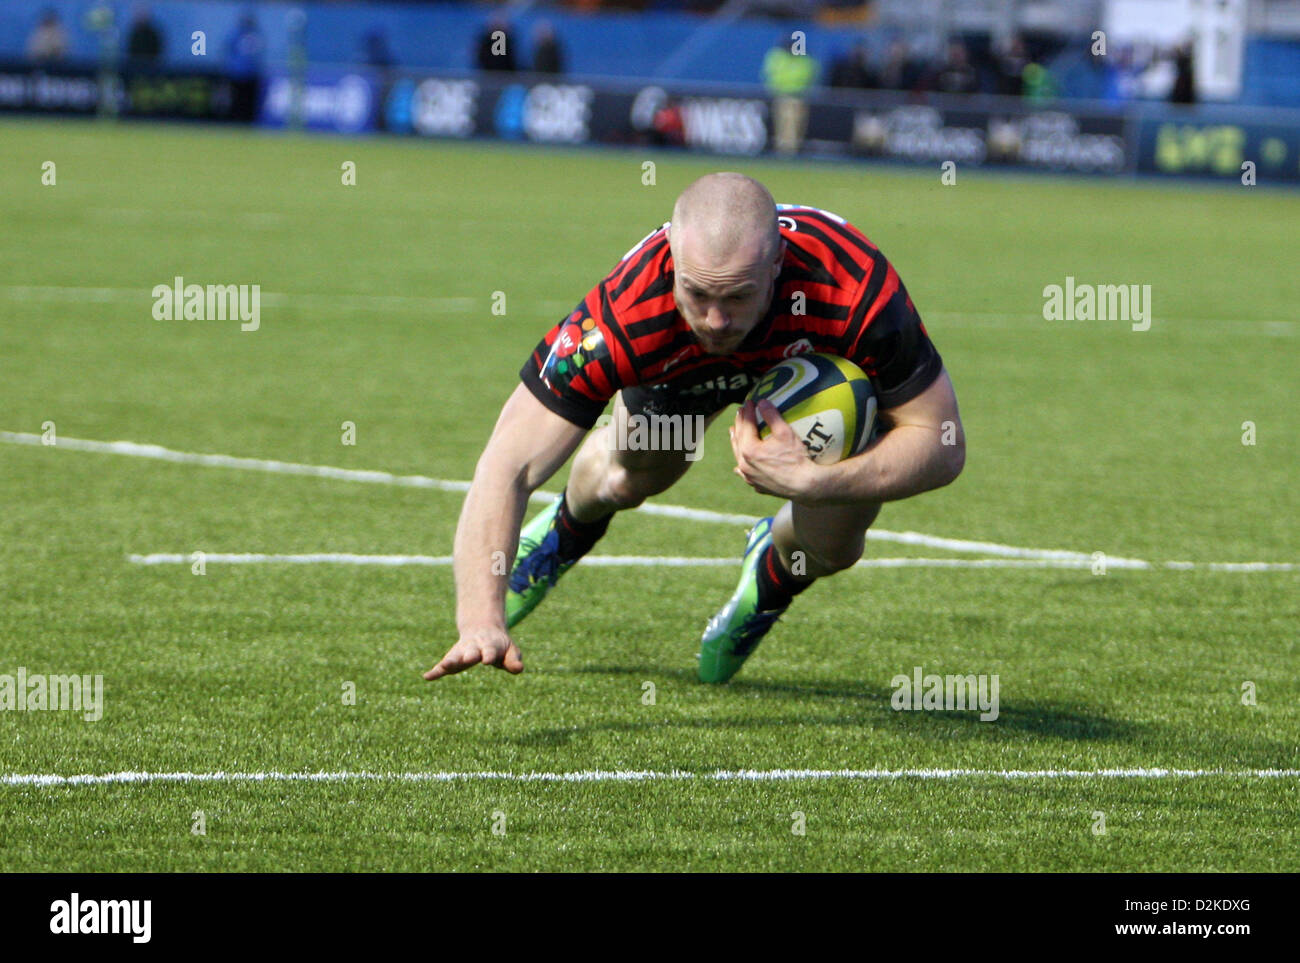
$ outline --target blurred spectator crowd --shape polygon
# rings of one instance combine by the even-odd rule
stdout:
[[[528,70],[543,74],[563,74],[565,67],[564,49],[550,22],[542,21],[533,26],[530,48],[522,58],[507,18],[495,14],[488,19],[474,51],[473,62],[479,69],[498,71]],[[86,30],[116,39],[118,27],[112,21],[111,8],[92,9],[84,23],[65,24],[56,9],[46,8],[26,40],[26,56],[31,63],[53,65],[69,59],[69,29]],[[120,37],[120,55],[129,66],[146,67],[161,63],[167,39],[145,2],[133,4],[128,22]],[[265,47],[255,16],[247,12],[223,47],[227,72],[242,76],[258,72]],[[361,38],[358,61],[374,68],[389,69],[399,66],[384,32],[373,28]]]
[[[1000,45],[986,38],[951,38],[938,58],[917,57],[904,39],[895,39],[874,57],[866,40],[860,40],[832,62],[824,83],[833,88],[949,94],[993,94],[1039,100],[1061,97],[1119,102],[1142,98],[1167,99],[1178,104],[1195,101],[1194,68],[1190,43],[1170,49],[1128,46],[1095,52],[1097,45],[1092,41],[1072,45],[1052,38],[1031,42],[1016,34]]]
[[[756,71],[773,96],[799,98],[817,88],[900,91],[916,94],[994,94],[1042,101],[1060,97],[1120,102],[1141,98],[1190,103],[1195,100],[1194,64],[1190,44],[1171,49],[1129,46],[1098,53],[1088,41],[1069,43],[1058,37],[1014,35],[998,43],[987,35],[951,38],[936,55],[923,54],[904,36],[863,29],[851,45],[829,57],[791,48],[790,34],[781,34]],[[70,29],[96,32],[126,64],[145,68],[160,62],[169,41],[144,2],[133,4],[126,24],[113,25],[110,7],[92,8],[83,23],[66,24],[52,7],[44,11],[26,39],[26,55],[32,63],[52,64],[67,60]],[[534,22],[526,44],[517,42],[516,31],[503,13],[490,14],[474,44],[470,62],[483,71],[523,71],[556,76],[566,72],[566,50],[551,22]],[[235,78],[255,78],[260,72],[266,46],[254,15],[246,12],[231,35],[223,39],[214,59]],[[384,70],[399,66],[383,30],[373,29],[360,38],[357,61]],[[869,6],[864,0],[820,0],[811,6],[820,21],[852,25]],[[701,9],[693,0],[670,3],[639,4],[657,9]],[[608,6],[596,0],[577,0],[577,6]],[[775,0],[771,12],[786,12]],[[172,41],[189,45],[188,36]]]
[[[556,75],[564,73],[565,58],[563,48],[552,25],[546,21],[541,21],[534,26],[532,33],[531,55],[525,63],[517,55],[517,46],[513,40],[511,25],[505,17],[495,16],[490,18],[478,40],[473,61],[480,70],[503,71],[530,70],[534,73]]]
[[[68,60],[70,46],[69,29],[95,33],[131,66],[148,67],[161,63],[167,39],[146,2],[132,5],[124,31],[113,20],[112,8],[107,6],[91,7],[82,23],[65,24],[56,9],[48,8],[42,13],[27,39],[26,52],[28,60],[37,64],[56,64]],[[259,72],[265,46],[255,17],[245,13],[222,47],[227,72],[235,76],[248,76]],[[191,38],[185,37],[181,41],[188,46]]]

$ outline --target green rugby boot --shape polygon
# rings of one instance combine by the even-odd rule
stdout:
[[[757,565],[767,547],[772,544],[772,516],[760,520],[749,533],[742,565],[742,573],[739,586],[727,604],[709,623],[703,635],[699,657],[698,673],[701,681],[708,683],[725,683],[736,674],[764,636],[787,607],[765,611],[758,610],[758,586]]]
[[[562,561],[559,555],[559,534],[556,528],[556,520],[562,495],[529,522],[522,530],[514,566],[509,578],[505,601],[506,605],[507,628],[512,628],[526,617],[542,600],[559,579],[578,560]]]

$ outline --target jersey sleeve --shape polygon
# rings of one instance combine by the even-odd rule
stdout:
[[[599,287],[544,336],[520,370],[521,381],[543,405],[583,429],[593,427],[611,398],[624,386],[616,354],[619,348],[611,323],[605,316],[603,294]]]
[[[891,264],[879,279],[868,277],[852,308],[848,343],[844,356],[860,366],[875,381],[880,409],[893,408],[915,398],[936,380],[943,368],[943,361],[931,340],[911,299]]]

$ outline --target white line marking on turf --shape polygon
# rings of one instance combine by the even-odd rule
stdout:
[[[431,489],[452,492],[468,492],[469,482],[431,478],[419,475],[397,475],[382,471],[350,469],[225,455],[184,452],[155,445],[124,441],[107,442],[63,437],[52,447],[153,459],[177,463],[324,478],[345,481]],[[937,567],[1034,567],[1089,568],[1093,563],[1092,555],[1081,552],[1017,547],[991,542],[947,538],[914,532],[896,532],[872,528],[866,532],[868,539],[961,552],[976,552],[999,557],[969,560],[921,559],[868,559],[857,564],[880,567],[930,566]],[[645,504],[634,510],[653,515],[720,524],[753,525],[758,517],[671,505]],[[1216,562],[1204,563],[1173,561],[1162,563],[1165,569],[1182,570],[1199,569],[1228,572],[1300,571],[1300,564],[1287,562]],[[0,442],[44,447],[40,434],[0,431]],[[1151,569],[1153,564],[1144,560],[1105,555],[1106,567],[1118,569]],[[551,501],[557,493],[538,490],[531,495],[532,501]],[[602,564],[674,564],[657,561],[635,563],[609,561]],[[423,564],[419,562],[375,562],[370,564]],[[1018,564],[1013,560],[1037,561],[1049,564]],[[277,556],[264,556],[279,560],[298,561]],[[714,562],[689,560],[707,566]],[[416,559],[422,556],[401,556]]]
[[[472,297],[432,297],[389,295],[309,293],[296,293],[260,291],[261,302],[269,306],[284,306],[293,304],[309,307],[349,306],[384,310],[407,305],[441,311],[470,312],[478,302]],[[0,286],[0,292],[10,299],[20,301],[64,301],[106,303],[138,303],[147,305],[152,302],[152,286],[135,288],[105,287],[87,287],[75,288],[52,286],[11,286]]]
[[[466,313],[478,309],[487,310],[487,299],[464,296],[439,297],[350,293],[297,293],[262,291],[259,297],[268,306],[297,305],[322,308],[345,306],[383,310],[406,306],[448,312]],[[104,303],[152,303],[152,285],[133,288],[0,285],[0,294],[15,301],[62,301]],[[553,299],[540,299],[527,305],[544,314],[562,315],[572,309],[572,303]],[[253,226],[263,228],[274,226],[278,221],[256,221]]]
[[[1250,333],[1259,333],[1275,336],[1293,336],[1296,332],[1296,325],[1294,321],[1256,318],[1155,318],[1152,325],[1179,330],[1231,326],[1240,331],[1243,326]],[[926,311],[925,319],[950,324],[959,325],[967,323],[984,328],[1001,328],[1025,324],[1040,326],[1044,320],[1041,313],[1025,313],[1007,312],[1001,313],[942,311]]]
[[[198,219],[218,217],[225,223],[233,221],[256,227],[272,226],[287,223],[287,215],[276,212],[219,212],[215,210],[158,208],[121,208],[89,207],[81,209],[83,213],[113,220],[124,220],[134,222],[155,219],[182,220],[189,224]],[[78,288],[67,288],[73,292]]]
[[[349,553],[312,553],[290,554],[254,553],[203,553],[204,562],[218,564],[336,564],[366,566],[446,566],[454,563],[451,556],[359,554]],[[959,568],[1058,568],[1083,569],[1092,567],[1092,560],[1075,558],[1053,559],[985,558],[967,559],[904,557],[884,557],[859,560],[854,567],[869,568],[942,567]],[[740,560],[732,557],[621,556],[593,555],[583,557],[582,566],[629,567],[736,567]],[[139,565],[191,564],[194,555],[180,553],[128,554],[128,562]],[[1150,568],[1147,562],[1112,563],[1109,559],[1107,564],[1117,568]]]
[[[1202,569],[1214,571],[1237,572],[1291,571],[1300,570],[1300,563],[1274,562],[1221,562],[1199,563],[1183,561],[1170,561],[1163,563],[1165,568],[1176,570]]]
[[[484,298],[306,292],[292,293],[263,291],[260,296],[267,305],[297,304],[327,308],[343,305],[383,310],[402,305],[421,306],[448,312],[467,312],[488,305]],[[19,301],[35,300],[104,303],[111,302],[149,302],[152,285],[128,288],[56,285],[0,285],[0,296]],[[1296,332],[1296,322],[1282,319],[1242,318],[1157,318],[1153,323],[1177,330],[1224,326],[1275,336],[1293,336]],[[984,328],[1043,323],[1042,313],[929,311],[926,319],[955,325],[972,324]],[[200,217],[219,216],[212,212],[198,210],[182,211],[122,208],[90,208],[108,218],[141,221],[151,217],[181,218],[188,222]],[[233,218],[255,229],[264,230],[280,227],[287,223],[286,215],[276,212],[238,212],[218,215],[225,220]],[[569,311],[575,302],[555,299],[541,299],[532,303],[541,312],[559,315]]]
[[[382,471],[360,470],[223,455],[182,452],[155,445],[125,441],[105,442],[63,437],[59,437],[54,447],[78,451],[113,454],[152,459],[176,463],[335,479],[346,481],[432,489],[465,493],[469,488],[469,482],[447,481],[420,476],[401,476]],[[0,442],[38,446],[42,444],[41,435],[0,431]]]
[[[341,553],[275,554],[252,553],[203,553],[205,563],[232,564],[331,564],[387,566],[450,566],[454,560],[450,556],[406,555],[376,555]],[[694,567],[737,565],[739,560],[732,558],[620,556],[596,556],[583,557],[583,565],[607,566]],[[190,564],[194,556],[177,553],[154,553],[145,555],[131,554],[126,557],[131,564],[145,565]]]
[[[899,532],[871,528],[865,533],[869,540],[881,541],[961,552],[979,552],[1011,558],[1050,559],[1071,559],[1092,562],[1091,554],[1066,550],[1054,550],[1016,547],[998,543],[948,538],[909,531]],[[677,506],[646,503],[637,510],[644,513],[703,522],[751,526],[758,521],[758,517]],[[1149,568],[1149,563],[1140,560],[1107,556],[1107,564],[1117,567]],[[549,500],[555,496],[547,494],[542,497]]]
[[[156,445],[124,441],[107,442],[59,436],[54,448],[146,458],[176,463],[326,478],[345,481],[432,489],[455,492],[468,492],[469,482],[437,479],[416,475],[400,476],[381,471],[361,470],[214,454],[183,452]],[[1091,559],[1090,555],[1073,551],[1024,548],[989,542],[954,539],[909,532],[894,532],[872,528],[866,533],[869,539],[957,551],[975,552],[1012,558],[1061,559]],[[758,517],[670,505],[644,504],[635,510],[642,513],[711,523],[752,526]],[[0,442],[42,447],[42,436],[33,433],[0,431]],[[1107,556],[1107,566],[1147,567],[1148,563],[1138,560]],[[548,502],[556,497],[556,492],[535,491],[531,500]]]
[[[681,770],[595,770],[515,773],[488,771],[446,772],[369,772],[365,771],[305,772],[124,772],[65,776],[54,774],[0,774],[0,784],[12,786],[67,786],[125,784],[218,782],[445,782],[478,781],[587,783],[595,782],[689,781],[712,782],[771,782],[837,780],[884,781],[907,779],[991,779],[1000,780],[1051,779],[1150,779],[1181,778],[1290,779],[1300,777],[1300,769],[1198,769],[1124,768],[1089,770],[1000,770],[919,768],[913,769],[819,770],[815,769],[721,770],[699,773]]]

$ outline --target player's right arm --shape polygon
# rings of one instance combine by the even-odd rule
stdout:
[[[504,601],[510,567],[515,555],[521,526],[530,494],[547,481],[570,457],[588,431],[549,409],[522,383],[505,403],[486,448],[479,460],[459,520],[453,549],[458,641],[423,678],[430,681],[485,663],[519,674],[523,669],[520,653],[506,631]]]
[[[453,547],[459,641],[424,677],[429,681],[481,664],[491,664],[516,674],[524,668],[518,651],[505,627],[505,596],[528,498],[568,460],[618,390],[635,382],[636,372],[625,347],[626,335],[617,323],[613,302],[621,293],[634,299],[639,291],[631,284],[643,271],[653,270],[668,248],[660,228],[646,236],[621,259],[612,272],[542,338],[520,371],[521,382],[505,405],[478,465],[462,511]]]

